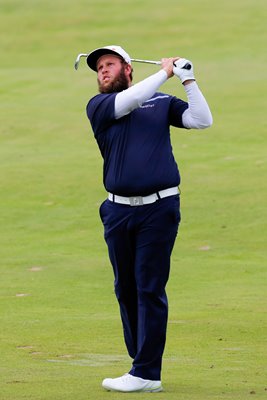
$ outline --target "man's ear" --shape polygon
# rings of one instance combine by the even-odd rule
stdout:
[[[130,76],[132,72],[132,68],[130,64],[126,64],[125,67],[125,72],[126,72],[128,76]]]

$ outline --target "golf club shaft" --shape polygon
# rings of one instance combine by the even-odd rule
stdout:
[[[160,61],[147,60],[139,59],[131,59],[132,62],[136,62],[152,64],[160,65],[163,63]],[[189,69],[191,69],[191,65],[190,63],[186,63],[182,68],[183,69],[191,70]],[[175,67],[175,63],[173,63],[174,65]]]
[[[132,62],[146,63],[149,64],[161,65],[161,61],[146,60],[140,59],[131,59]]]

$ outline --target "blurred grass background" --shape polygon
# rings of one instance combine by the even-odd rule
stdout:
[[[116,301],[113,292],[113,279],[102,234],[102,228],[98,215],[98,207],[106,196],[102,183],[102,162],[85,113],[86,102],[97,92],[95,76],[82,61],[78,71],[73,70],[77,53],[86,52],[103,45],[120,44],[135,58],[159,59],[166,56],[183,56],[193,61],[197,80],[212,109],[214,124],[211,129],[201,132],[172,130],[173,149],[182,175],[182,223],[173,255],[172,270],[168,287],[170,319],[162,376],[165,392],[157,395],[157,399],[180,399],[187,400],[267,398],[266,362],[266,236],[267,161],[266,116],[266,26],[267,6],[265,1],[242,0],[218,2],[189,0],[185,3],[172,0],[165,4],[157,0],[120,1],[2,0],[0,6],[0,46],[1,54],[0,77],[0,157],[1,163],[0,186],[0,302],[1,400],[30,400],[128,398],[128,394],[105,393],[100,386],[103,377],[120,375],[129,369],[130,361],[126,355]],[[134,78],[136,82],[157,70],[155,66],[134,64]],[[160,90],[185,98],[182,86],[172,78]],[[132,398],[145,398],[146,394],[131,394]]]

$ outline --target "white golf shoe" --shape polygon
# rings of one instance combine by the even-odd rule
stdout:
[[[161,385],[161,381],[150,380],[146,380],[138,377],[133,376],[129,374],[126,374],[120,377],[112,379],[113,378],[107,378],[103,380],[102,385],[105,389],[109,391],[128,392],[159,392],[163,390]]]

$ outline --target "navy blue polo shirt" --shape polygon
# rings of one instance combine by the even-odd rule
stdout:
[[[87,106],[87,115],[89,119],[97,142],[104,161],[103,176],[104,185],[107,191],[122,196],[145,196],[167,188],[178,186],[180,182],[180,174],[173,155],[170,136],[170,126],[184,128],[182,121],[182,114],[188,107],[188,103],[175,97],[162,93],[155,93],[152,98],[143,103],[139,108],[135,109],[127,115],[119,119],[115,119],[114,110],[114,105],[116,93],[110,94],[98,94],[90,100]]]

